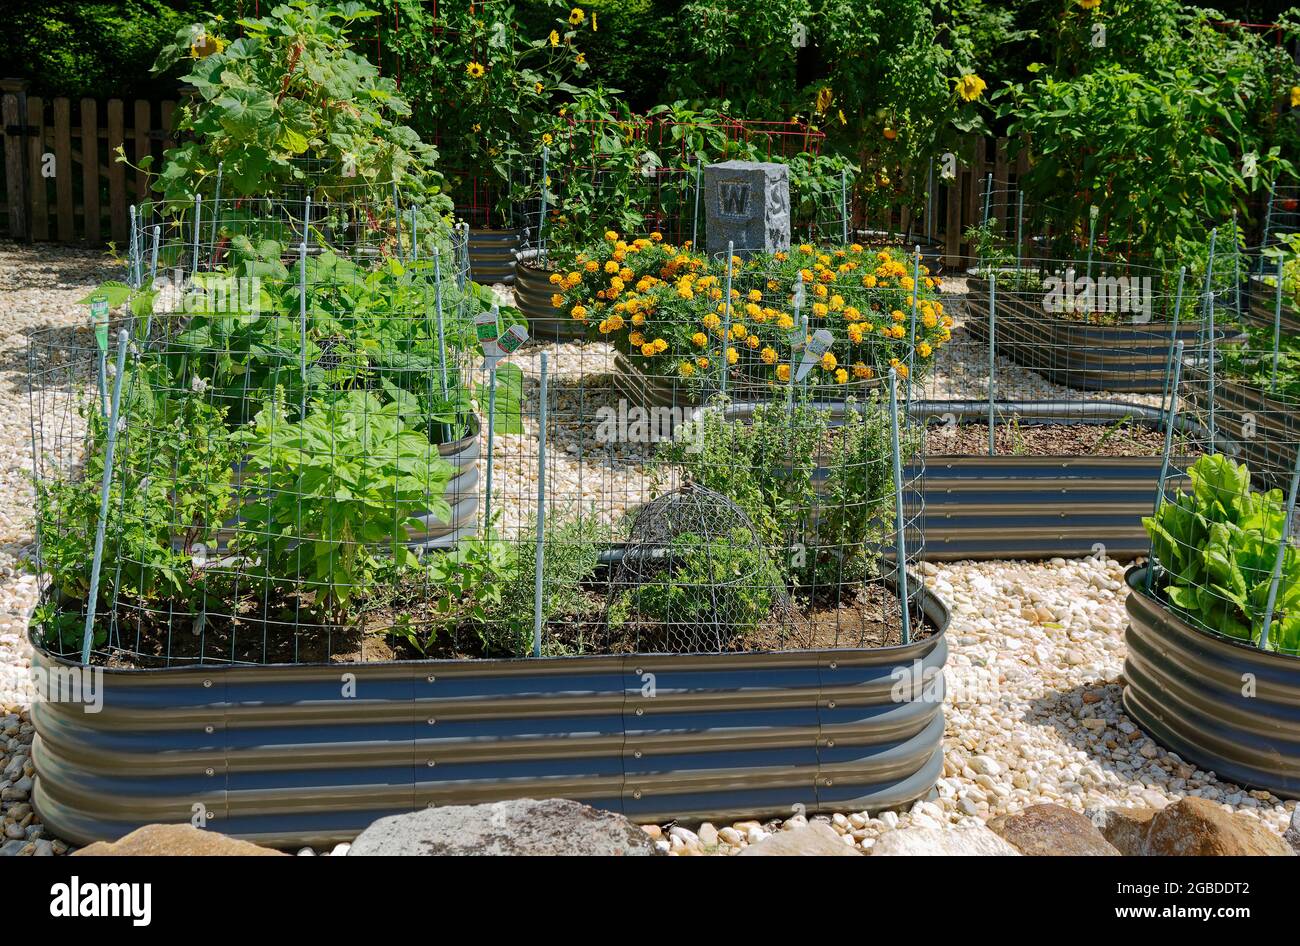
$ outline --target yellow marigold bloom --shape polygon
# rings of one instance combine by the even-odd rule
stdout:
[[[824,304],[819,302],[813,304],[812,309],[813,315],[818,318],[824,318],[828,312],[828,307]]]
[[[814,282],[814,275],[812,271],[806,268],[800,270],[800,275],[805,282]]]
[[[762,292],[757,289],[751,289],[746,296],[749,302],[754,303],[759,303],[762,299]]]
[[[778,380],[782,382],[788,382],[790,378],[790,366],[784,363],[777,366],[776,373]]]
[[[636,332],[632,332],[629,336],[629,343],[636,347],[640,347],[645,341],[644,336],[638,331]]]
[[[856,362],[853,367],[854,376],[859,379],[870,379],[873,375],[872,369],[863,362]]]
[[[663,239],[662,233],[658,231],[652,231],[650,235],[650,239],[655,242],[661,242]]]
[[[565,301],[563,295],[556,293],[551,295],[551,303],[553,307],[558,308],[562,307]]]
[[[870,274],[862,276],[861,281],[864,288],[875,288],[877,284],[877,276]]]
[[[574,319],[582,320],[586,318],[588,314],[588,311],[586,307],[582,305],[576,305],[571,310],[571,314]]]
[[[835,371],[835,379],[837,383],[842,384],[846,383],[848,379],[848,373],[844,368],[840,368]]]
[[[827,351],[822,357],[820,362],[823,369],[827,371],[833,371],[837,366],[837,360],[833,352]]]
[[[904,276],[900,278],[900,285],[902,289],[909,291],[913,290],[914,282],[912,276]]]
[[[588,272],[594,273],[599,271],[600,267],[597,261],[592,260],[585,263],[583,268]]]
[[[758,349],[761,343],[759,337],[756,335],[750,334],[745,340],[746,345],[751,349]]]
[[[863,327],[859,323],[849,324],[848,331],[848,336],[851,342],[855,344],[861,344],[863,336]]]
[[[705,314],[702,319],[702,323],[706,329],[712,329],[717,327],[722,323],[719,317],[715,312],[710,312]]]
[[[923,358],[929,357],[932,352],[931,346],[926,341],[921,341],[916,348],[917,353]]]
[[[818,284],[813,287],[814,296],[815,295],[820,298],[824,298],[828,295],[829,289],[824,285]]]
[[[679,374],[683,377],[688,378],[694,374],[695,370],[695,366],[690,361],[684,361],[678,365]]]
[[[611,280],[610,286],[617,292],[621,292],[625,287],[624,281],[618,276],[614,276]]]
[[[605,239],[610,242],[615,243],[619,240],[619,234],[615,231],[609,230],[604,233]]]
[[[843,313],[845,320],[849,322],[858,322],[861,318],[860,310],[853,306],[845,306]]]
[[[560,273],[552,273],[548,278],[548,280],[551,284],[556,285],[561,284],[563,277]]]
[[[863,247],[861,244],[855,243],[850,245],[849,249],[855,254],[859,254],[863,251]]]
[[[777,359],[777,352],[769,346],[768,347],[764,347],[760,353],[760,358],[763,363],[770,365],[775,363]]]
[[[660,353],[666,350],[669,344],[662,338],[657,338],[652,341],[652,345],[654,346],[656,353]]]
[[[469,77],[473,79],[480,79],[485,73],[485,67],[476,61],[472,61],[466,65],[466,71]]]
[[[688,300],[693,298],[694,292],[688,284],[679,284],[675,290],[680,298]]]
[[[762,321],[762,309],[756,303],[747,303],[744,310],[747,316],[758,321]]]
[[[618,314],[610,315],[609,322],[612,330],[618,330],[624,328],[625,324],[624,318]]]
[[[937,317],[931,312],[925,312],[922,317],[922,324],[927,329],[933,329],[937,324]]]
[[[777,321],[777,327],[782,330],[788,330],[794,327],[794,323],[793,319],[790,315],[782,313],[784,314],[779,315]]]
[[[967,102],[974,101],[979,98],[987,86],[986,82],[976,74],[967,74],[958,79],[957,90],[960,97]],[[1101,0],[1079,0],[1080,5],[1087,9],[1091,9],[1099,4]]]
[[[735,348],[729,347],[726,350],[726,360],[728,364],[733,365],[737,363],[738,359],[738,352]]]
[[[708,357],[700,357],[696,359],[696,363],[700,369],[707,369],[710,363]]]
[[[740,340],[744,340],[748,334],[746,327],[742,323],[737,323],[731,326],[731,335],[733,339]]]
[[[890,312],[891,318],[896,322],[903,322],[906,318],[905,313],[901,310],[896,309]]]
[[[906,331],[903,325],[897,324],[891,328],[891,333],[894,338],[901,339],[906,335]]]
[[[640,346],[640,352],[645,357],[652,357],[657,354],[657,350],[653,343],[645,343]]]
[[[610,274],[618,274],[620,266],[614,260],[610,260],[605,263],[604,268],[605,273]]]
[[[701,332],[696,332],[691,337],[692,343],[701,348],[707,344],[707,337],[705,333]]]

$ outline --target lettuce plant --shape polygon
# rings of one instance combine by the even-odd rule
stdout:
[[[1206,628],[1231,638],[1257,644],[1262,630],[1273,569],[1287,525],[1282,491],[1252,492],[1249,469],[1222,455],[1203,455],[1190,469],[1192,492],[1181,491],[1161,504],[1155,515],[1142,519],[1152,542],[1153,559],[1159,565],[1164,596],[1173,607]],[[1300,551],[1287,542],[1283,554],[1281,574],[1268,641],[1269,650],[1300,652]]]

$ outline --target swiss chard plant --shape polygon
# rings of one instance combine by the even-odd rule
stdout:
[[[1282,545],[1288,522],[1281,490],[1251,491],[1249,469],[1221,455],[1212,454],[1201,457],[1190,469],[1191,492],[1179,491],[1161,504],[1155,515],[1142,520],[1151,539],[1153,558],[1159,569],[1159,589],[1172,607],[1200,625],[1226,637],[1258,644],[1262,632],[1274,567],[1280,545],[1284,550],[1268,642],[1270,650],[1300,653],[1300,551],[1288,541]]]

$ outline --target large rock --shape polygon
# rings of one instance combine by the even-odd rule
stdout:
[[[623,816],[565,799],[540,800],[522,799],[480,805],[436,807],[382,819],[368,826],[354,841],[348,856],[389,855],[654,855],[654,841],[641,828]]]
[[[873,856],[1019,856],[1021,852],[982,824],[958,829],[941,829],[921,827],[900,828],[887,832],[878,839],[870,851]]]
[[[846,844],[842,837],[824,822],[813,822],[804,827],[775,833],[757,844],[751,845],[741,850],[739,856],[861,856],[861,852]]]
[[[1291,819],[1287,830],[1283,833],[1283,838],[1297,854],[1300,854],[1300,805],[1293,810]]]
[[[283,856],[281,852],[211,831],[197,829],[187,824],[155,824],[141,827],[115,842],[96,842],[74,852],[74,856]]]
[[[988,828],[1025,855],[1094,856],[1118,856],[1119,852],[1085,816],[1058,805],[1040,804],[1029,807],[1018,813],[999,816],[987,822]]]
[[[1229,856],[1254,855],[1295,856],[1288,843],[1259,822],[1246,816],[1227,812],[1216,804],[1204,798],[1189,796],[1159,811],[1151,820],[1143,851],[1146,855],[1203,856]]]
[[[1090,820],[1105,839],[1123,856],[1140,856],[1144,853],[1147,834],[1152,820],[1160,809],[1144,807],[1098,809],[1090,812]]]

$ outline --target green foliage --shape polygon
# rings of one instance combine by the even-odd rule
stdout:
[[[877,396],[860,405],[850,399],[843,420],[836,426],[829,410],[798,402],[791,407],[779,402],[756,405],[750,422],[728,420],[722,410],[707,409],[696,423],[661,449],[661,460],[680,465],[691,480],[724,495],[741,506],[792,582],[804,585],[834,586],[877,574],[880,547],[892,545],[894,530],[891,423]],[[915,456],[920,444],[920,431],[905,429],[900,447],[904,466]]]
[[[235,197],[279,194],[286,185],[304,182],[323,190],[369,187],[382,200],[395,181],[410,202],[413,194],[426,194],[433,208],[450,210],[447,198],[435,198],[440,184],[430,169],[438,154],[411,129],[396,122],[411,113],[392,78],[381,77],[375,66],[352,50],[347,31],[357,22],[376,15],[356,2],[324,8],[300,0],[274,6],[265,17],[239,19],[233,26],[217,19],[182,27],[160,53],[154,69],[163,72],[185,58],[193,62],[183,80],[197,87],[197,101],[180,109],[175,130],[182,143],[170,151],[155,186],[170,201],[188,203],[214,179],[221,164],[224,195]]]
[[[429,512],[446,521],[451,510],[443,495],[454,469],[432,449],[425,434],[406,425],[397,403],[384,403],[368,391],[350,391],[312,404],[302,420],[290,420],[277,397],[256,416],[254,428],[239,433],[248,455],[248,466],[256,472],[255,487],[245,489],[240,515],[250,527],[237,533],[235,551],[258,563],[255,572],[270,582],[297,575],[304,590],[318,594],[313,606],[320,613],[342,622],[350,601],[370,586],[382,551],[401,567],[415,564],[415,556],[404,545],[410,530],[422,528],[417,514]]]
[[[745,529],[736,529],[729,535],[702,536],[688,531],[675,536],[665,552],[669,565],[656,578],[623,592],[611,607],[611,628],[617,630],[624,615],[635,613],[641,620],[660,624],[670,635],[675,627],[696,636],[702,628],[722,626],[729,635],[742,635],[760,626],[785,591],[784,579],[764,548],[753,543],[753,536]]]
[[[1205,455],[1191,467],[1192,493],[1179,492],[1162,503],[1156,515],[1143,519],[1161,575],[1161,591],[1173,607],[1206,628],[1234,639],[1259,643],[1273,570],[1287,524],[1282,491],[1252,492],[1248,468],[1220,455]],[[1268,644],[1270,650],[1300,653],[1300,551],[1287,541],[1284,549],[1280,578]]]
[[[132,419],[120,428],[112,477],[97,607],[103,613],[119,598],[151,605],[168,599],[183,612],[197,613],[205,599],[209,583],[191,559],[199,546],[215,546],[216,533],[231,510],[233,465],[239,456],[222,412],[197,396],[163,389],[147,367],[134,370],[123,379],[123,413]],[[52,580],[51,606],[33,622],[60,631],[62,647],[79,648],[99,511],[108,424],[96,400],[83,402],[79,409],[90,430],[84,469],[37,483],[37,521],[48,526],[41,533],[40,570]],[[97,644],[104,634],[97,624]]]

